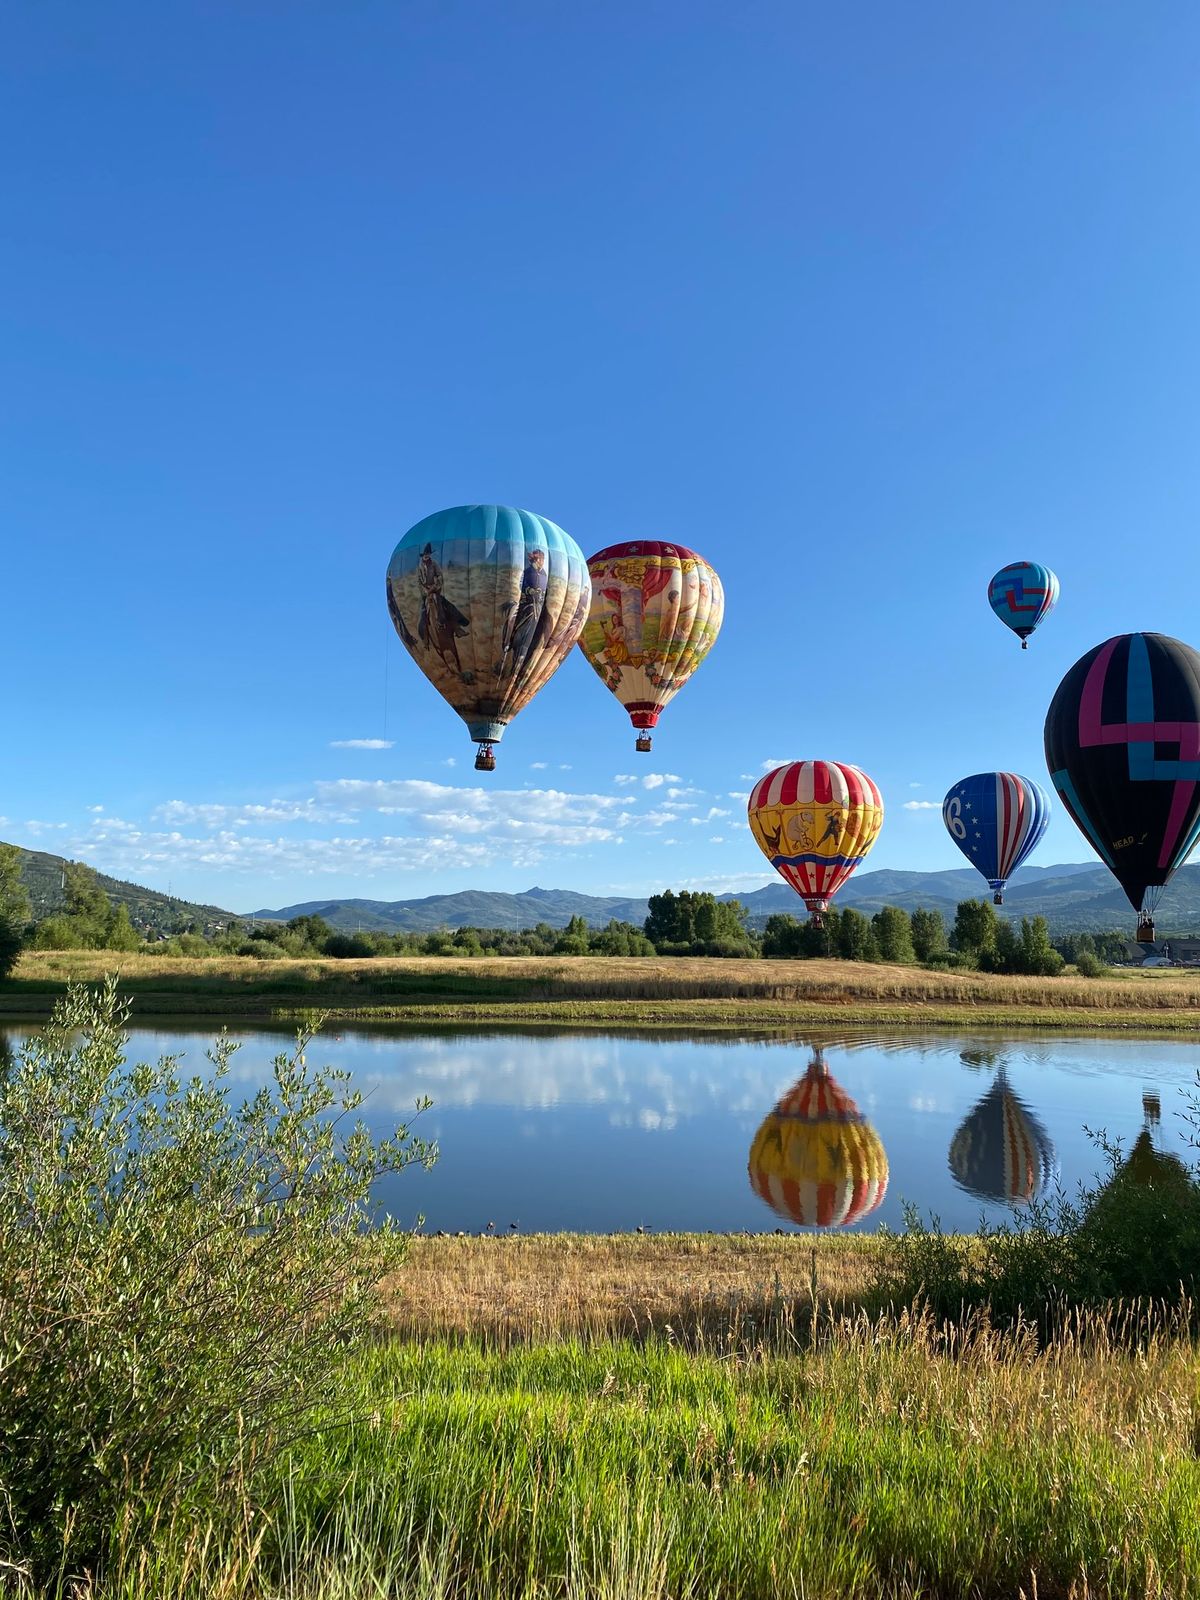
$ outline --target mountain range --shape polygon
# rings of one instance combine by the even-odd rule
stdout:
[[[304,914],[318,914],[334,927],[344,931],[423,932],[466,926],[512,929],[530,928],[540,921],[559,928],[576,915],[591,925],[600,927],[613,918],[641,925],[647,913],[647,898],[593,896],[568,890],[535,888],[516,894],[472,890],[401,901],[330,898],[253,912],[254,919],[285,920]],[[1022,868],[1010,884],[1002,913],[1015,919],[1044,915],[1053,934],[1132,928],[1134,918],[1127,901],[1105,867],[1090,862]],[[951,922],[959,901],[989,893],[975,872],[964,867],[932,873],[883,869],[855,877],[839,891],[837,904],[873,913],[885,905],[939,910]],[[1180,868],[1156,915],[1161,933],[1182,933],[1200,925],[1200,865]],[[781,882],[756,890],[719,896],[738,900],[748,909],[751,926],[761,929],[770,915],[781,912],[804,916],[803,905],[793,891]]]
[[[127,904],[133,925],[148,936],[168,935],[196,925],[209,934],[233,920],[285,921],[302,914],[316,914],[341,931],[420,932],[468,926],[516,930],[542,923],[561,928],[578,915],[594,927],[614,919],[641,925],[647,914],[647,897],[589,895],[566,889],[532,888],[520,894],[473,890],[399,901],[330,897],[241,914],[177,898],[136,884],[97,873],[100,884],[114,902]],[[1014,918],[1044,915],[1053,934],[1132,929],[1133,916],[1126,899],[1105,868],[1094,862],[1022,867],[1010,885],[1002,913]],[[951,922],[959,900],[988,894],[977,873],[966,867],[935,872],[883,869],[854,876],[838,893],[837,903],[871,914],[885,905],[937,909]],[[1160,934],[1180,934],[1200,929],[1200,864],[1179,869],[1156,914]],[[38,920],[63,908],[63,858],[44,852],[21,850],[22,871]],[[760,929],[773,913],[805,914],[801,900],[779,881],[755,890],[719,896],[740,901],[747,909],[751,926]]]

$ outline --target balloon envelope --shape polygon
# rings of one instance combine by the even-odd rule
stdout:
[[[1039,563],[1018,561],[1003,568],[989,582],[988,600],[994,612],[1022,641],[1023,648],[1028,637],[1054,606],[1059,596],[1059,580],[1050,569]]]
[[[1067,672],[1054,696],[1045,722],[1045,754],[1052,780],[1069,814],[1117,879],[1136,911],[1150,910],[1200,837],[1200,654],[1182,642],[1153,632],[1117,636],[1090,650]]]
[[[943,819],[948,832],[968,861],[981,872],[999,901],[1009,877],[1024,862],[1043,836],[1052,811],[1048,795],[1033,781],[1016,774],[998,771],[971,775],[954,784],[943,802]]]
[[[982,1199],[998,1200],[1011,1204],[1028,1203],[1037,1197],[1054,1168],[1054,1149],[1042,1124],[1012,1090],[1002,1069],[994,1084],[956,1132],[949,1148],[949,1167],[957,1184]]]
[[[608,546],[587,561],[593,591],[589,614],[578,644],[591,665],[629,715],[634,727],[647,732],[656,726],[661,711],[689,679],[715,642],[723,620],[724,594],[718,575],[700,555],[679,544],[654,541],[632,541]],[[638,748],[649,748],[649,739],[642,739]]]
[[[423,673],[467,724],[471,738],[488,748],[558,668],[577,639],[587,614],[591,588],[581,549],[560,527],[530,512],[493,504],[450,508],[427,517],[410,529],[396,546],[387,571],[387,604],[397,633]]]
[[[748,821],[756,842],[781,876],[802,896],[809,911],[818,914],[865,857],[878,836],[883,820],[883,800],[874,782],[856,766],[820,761],[802,761],[775,768],[756,784],[748,800]]]
[[[748,1169],[751,1186],[779,1215],[802,1225],[828,1226],[851,1225],[877,1209],[886,1195],[889,1163],[881,1140],[849,1095],[836,1083],[818,1050],[801,1080],[781,1099],[756,1133],[750,1152]]]

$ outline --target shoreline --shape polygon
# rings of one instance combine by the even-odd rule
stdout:
[[[96,982],[112,971],[132,1005],[134,1021],[182,1018],[290,1027],[315,1010],[332,1025],[424,1027],[531,1027],[589,1031],[618,1028],[652,1035],[670,1030],[712,1034],[862,1028],[1200,1035],[1200,972],[1130,970],[1104,978],[1026,978],[847,962],[595,957],[258,961],[244,956],[197,960],[103,951],[25,952],[14,975],[0,986],[0,1022],[44,1020],[72,982]]]

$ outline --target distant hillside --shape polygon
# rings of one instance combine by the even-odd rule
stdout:
[[[305,902],[277,909],[263,909],[250,914],[254,919],[287,921],[296,916],[314,914],[322,917],[334,928],[346,931],[423,932],[467,926],[520,930],[542,923],[563,928],[573,917],[581,914],[590,925],[603,926],[613,919],[642,924],[647,914],[647,899],[592,896],[568,890],[549,890],[535,887],[521,894],[482,891],[464,891],[456,894],[431,896],[409,901],[386,902],[364,899],[341,899]]]
[[[154,890],[97,873],[97,880],[113,902],[126,904],[133,927],[148,937],[178,933],[195,925],[206,933],[237,919],[230,913],[219,908],[179,900]],[[48,853],[20,849],[21,872],[32,902],[34,918],[40,920],[62,909],[65,903],[62,886],[65,859]]]
[[[473,891],[391,902],[364,899],[312,901],[252,914],[258,919],[281,920],[313,912],[341,930],[424,932],[466,926],[513,929],[530,928],[540,921],[559,928],[579,914],[592,926],[602,926],[613,918],[641,925],[647,913],[647,899],[603,897],[537,887],[520,894]],[[1043,915],[1055,934],[1132,927],[1133,913],[1106,869],[1096,864],[1077,863],[1021,868],[1008,892],[1004,912],[1012,917]],[[853,878],[840,892],[836,903],[872,913],[885,905],[938,909],[951,921],[959,900],[989,895],[985,884],[974,871],[965,868],[929,873],[883,869]],[[1200,865],[1181,868],[1156,915],[1161,934],[1200,931]],[[803,917],[803,904],[781,880],[759,889],[720,897],[739,900],[749,909],[751,926],[761,928],[771,914],[786,912]]]

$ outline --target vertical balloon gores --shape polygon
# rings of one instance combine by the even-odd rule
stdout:
[[[943,818],[947,831],[969,862],[982,874],[994,892],[994,904],[1001,905],[1007,880],[1033,851],[1045,832],[1051,813],[1050,799],[1036,783],[1017,774],[999,771],[970,775],[954,785],[943,800]]]
[[[396,547],[387,570],[387,606],[398,635],[421,671],[467,724],[470,736],[479,745],[475,765],[478,770],[494,770],[494,748],[505,728],[561,665],[582,631],[590,600],[590,582],[581,549],[560,527],[530,512],[497,505],[453,507],[425,518],[406,533]]]
[[[588,558],[592,592],[590,610],[578,643],[588,662],[627,712],[638,735],[634,747],[643,753],[651,750],[651,735],[665,706],[686,683],[714,644],[723,620],[724,598],[721,582],[712,567],[694,551],[674,543],[640,540],[611,545]]]
[[[1157,633],[1135,633],[1114,637],[1088,651],[1066,674],[1053,697],[1045,722],[1045,756],[1052,780],[1069,814],[1118,881],[1138,916],[1137,940],[1153,944],[1155,933],[1152,913],[1167,884],[1200,839],[1200,655],[1187,644]]]
[[[874,782],[856,766],[817,760],[793,762],[772,770],[754,786],[748,801],[748,821],[756,842],[778,873],[801,897],[817,925],[830,900],[870,851],[883,825],[883,800]]]
[[[989,603],[995,615],[1021,639],[1022,649],[1026,649],[1028,638],[1056,604],[1060,590],[1058,577],[1041,563],[1017,562],[1004,567],[990,579],[988,594]]]

